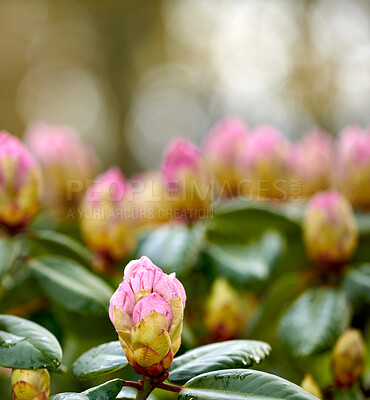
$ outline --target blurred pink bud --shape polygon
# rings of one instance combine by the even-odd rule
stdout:
[[[244,146],[248,133],[248,129],[244,121],[236,117],[227,117],[218,122],[207,135],[204,144],[204,149],[205,155],[211,167],[213,173],[222,188],[222,194],[228,197],[238,195],[237,191],[239,182],[242,176],[238,163],[238,159],[241,151]]]
[[[131,206],[129,201],[130,197],[130,188],[123,175],[118,167],[113,167],[104,173],[98,176],[94,182],[87,191],[80,206],[79,211],[81,219],[81,229],[84,239],[88,246],[97,256],[101,261],[104,260],[109,263],[121,261],[135,246],[136,240],[133,228],[133,223]]]
[[[67,215],[68,209],[74,209],[82,197],[90,181],[95,177],[99,167],[99,161],[95,152],[91,146],[83,140],[77,132],[73,128],[66,126],[56,126],[38,123],[31,126],[26,133],[25,139],[31,150],[37,157],[42,167],[45,178],[47,190],[45,194],[45,202],[47,206],[54,215],[59,217]]]
[[[318,191],[326,190],[332,184],[332,175],[334,156],[334,143],[330,135],[323,131],[316,129],[305,134],[300,141],[293,146],[293,167],[297,178],[301,180],[301,184],[302,196],[309,197]]]
[[[11,229],[22,228],[39,212],[40,204],[41,174],[37,161],[20,140],[3,130],[0,134],[0,224]]]
[[[250,196],[262,197],[287,200],[289,196],[289,181],[291,173],[291,146],[289,141],[277,130],[270,126],[262,125],[255,128],[251,133],[247,141],[241,157],[241,164],[245,173],[245,181],[242,189],[245,195]]]
[[[171,206],[175,212],[174,219],[182,219],[187,220],[198,219],[207,216],[213,199],[214,191],[212,176],[204,158],[202,151],[195,145],[186,139],[180,138],[176,138],[169,143],[164,152],[161,168],[163,179],[169,191]],[[177,211],[184,211],[183,215]],[[180,218],[175,217],[179,214]]]
[[[346,128],[341,134],[339,138],[337,157],[337,163],[336,168],[338,185],[340,189],[352,202],[355,207],[369,209],[370,205],[370,191],[367,189],[370,181],[370,129],[364,130],[359,127],[354,125]]]
[[[125,268],[123,281],[111,298],[109,312],[109,316],[117,331],[122,346],[126,353],[126,357],[137,373],[152,376],[160,376],[171,366],[174,354],[178,351],[181,341],[182,322],[186,298],[185,291],[181,283],[176,279],[175,274],[168,275],[152,263],[147,257],[143,256],[138,260],[131,261]]]
[[[351,257],[356,248],[358,237],[358,229],[350,203],[342,195],[337,192],[332,190],[318,193],[312,197],[307,206],[306,214],[304,224],[304,235],[307,252],[311,260],[323,264],[346,263]]]

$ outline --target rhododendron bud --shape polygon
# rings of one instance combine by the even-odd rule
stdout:
[[[12,373],[11,379],[11,383],[13,387],[12,394],[12,400],[45,400],[49,397],[50,391],[50,378],[49,373],[47,369],[28,370],[22,369],[15,369]]]
[[[291,146],[289,142],[281,133],[271,126],[262,125],[254,129],[246,142],[245,148],[241,156],[240,161],[245,173],[245,179],[242,185],[242,191],[247,196],[254,196],[264,198],[287,200],[289,196],[289,182],[291,171]]]
[[[130,181],[133,187],[133,202],[135,223],[139,225],[149,225],[162,223],[171,219],[171,206],[163,179],[159,172],[146,172],[133,177]]]
[[[238,163],[238,159],[245,142],[248,133],[248,129],[244,122],[240,119],[235,117],[229,117],[221,120],[208,134],[204,143],[204,152],[213,173],[221,188],[222,196],[229,197],[239,195],[238,191],[239,187],[239,183],[242,178],[242,172]]]
[[[309,258],[313,261],[321,263],[343,263],[349,260],[356,248],[358,237],[358,230],[352,209],[349,203],[342,195],[332,189],[324,192],[320,192],[313,196],[308,203],[304,223],[304,238]]]
[[[25,139],[31,150],[36,156],[40,162],[44,174],[47,191],[45,191],[45,202],[50,211],[57,217],[66,217],[70,218],[75,216],[74,212],[84,194],[89,182],[95,177],[99,167],[99,161],[93,148],[86,143],[73,128],[66,126],[56,126],[44,124],[35,124],[30,127],[26,133]],[[71,209],[73,213],[68,213]]]
[[[308,392],[314,396],[320,399],[323,399],[323,395],[321,390],[319,386],[310,373],[307,373],[304,377],[304,378],[301,384],[301,387]]]
[[[368,189],[370,180],[370,130],[363,130],[357,126],[348,126],[342,133],[339,139],[336,170],[338,185],[341,191],[351,200],[355,207],[370,209],[370,190]]]
[[[348,388],[354,385],[360,378],[364,369],[366,360],[366,346],[360,331],[355,329],[349,329],[343,333],[338,340],[333,350],[332,359],[332,370],[337,385],[342,388]]]
[[[120,261],[135,247],[136,241],[133,229],[132,211],[129,200],[130,198],[130,188],[123,175],[118,167],[113,167],[99,176],[87,191],[80,206],[79,210],[81,217],[81,229],[83,237],[87,245],[97,257],[96,261],[103,260],[112,263]]]
[[[40,207],[41,173],[40,169],[36,160],[20,140],[3,130],[0,134],[0,224],[10,229],[15,229],[24,227],[37,213]]]
[[[293,146],[293,166],[297,179],[301,179],[301,194],[305,197],[309,197],[318,191],[326,190],[331,186],[332,180],[332,173],[334,158],[334,146],[332,138],[326,132],[316,129],[305,134],[301,140]]]
[[[229,283],[225,278],[217,278],[212,285],[211,291],[206,303],[205,312],[205,322],[206,328],[210,336],[211,341],[224,341],[239,338],[243,333],[246,327],[246,323],[249,315],[250,308],[248,303]]]
[[[143,256],[138,260],[131,261],[125,268],[123,281],[111,298],[109,312],[110,318],[116,329],[121,344],[126,353],[126,357],[137,373],[154,377],[160,377],[171,366],[174,356],[180,347],[181,341],[182,324],[186,298],[185,291],[180,281],[176,278],[174,273],[169,275],[165,274],[162,270],[153,264],[147,257]]]
[[[196,145],[182,138],[176,138],[165,149],[161,167],[163,179],[169,190],[171,205],[175,212],[174,219],[197,219],[207,216],[211,205],[214,190],[211,173],[207,166],[202,152]]]

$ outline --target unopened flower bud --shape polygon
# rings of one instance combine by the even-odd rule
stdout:
[[[301,180],[301,193],[303,197],[309,197],[318,191],[326,190],[331,186],[332,180],[332,173],[334,158],[334,146],[333,141],[329,134],[320,130],[316,129],[305,134],[301,140],[293,146],[292,153],[294,173],[297,179]]]
[[[242,182],[242,190],[245,196],[250,197],[288,200],[289,196],[289,191],[291,168],[291,147],[289,141],[278,131],[274,127],[262,125],[251,131],[240,159],[241,166],[244,170],[245,176],[244,182]]]
[[[132,212],[129,200],[130,192],[130,188],[123,175],[118,167],[113,167],[99,176],[89,188],[86,193],[80,206],[79,212],[81,217],[81,229],[83,237],[87,245],[97,257],[109,263],[114,263],[121,260],[132,251],[136,244],[136,240],[133,228]]]
[[[359,208],[370,209],[370,190],[368,190],[370,179],[370,130],[363,130],[357,126],[348,126],[341,134],[339,139],[336,170],[337,176],[337,182],[340,189],[352,202],[355,207]]]
[[[210,209],[213,198],[213,188],[212,176],[201,151],[196,145],[182,138],[175,138],[167,147],[164,152],[161,169],[163,178],[169,192],[171,206],[176,214],[174,219],[194,220],[205,217]],[[181,218],[176,218],[178,214]]]
[[[50,378],[49,373],[47,369],[28,370],[24,369],[14,369],[11,378],[11,383],[13,388],[12,393],[12,400],[45,400],[49,397],[50,391]]]
[[[316,397],[320,399],[323,399],[323,395],[321,390],[319,386],[310,373],[307,373],[301,383],[301,387],[309,393]]]
[[[0,224],[10,229],[14,229],[21,228],[28,224],[38,212],[40,207],[41,173],[37,161],[20,140],[3,130],[0,134]]]
[[[242,178],[242,172],[238,163],[239,156],[243,148],[248,133],[248,129],[244,122],[240,119],[235,117],[227,117],[218,122],[216,126],[209,132],[204,143],[204,149],[205,155],[215,177],[219,184],[223,196],[230,197],[239,195],[238,191],[239,183]]]
[[[352,328],[345,331],[338,339],[334,347],[332,355],[332,370],[336,384],[341,388],[350,388],[356,383],[357,383],[361,376],[365,366],[366,356],[366,346],[360,331]]]
[[[331,264],[348,262],[356,248],[358,237],[358,231],[352,208],[348,201],[339,193],[332,190],[327,191],[318,193],[312,197],[307,206],[304,224],[304,236],[307,252],[310,259],[315,262]]]
[[[145,173],[141,173],[130,180],[133,188],[133,203],[135,223],[139,225],[155,225],[169,221],[172,217],[171,212],[171,206],[163,179],[160,173],[156,172],[147,172]]]
[[[212,285],[210,294],[207,300],[205,310],[205,322],[206,328],[210,336],[211,341],[222,341],[234,339],[241,337],[246,327],[247,320],[249,315],[249,304],[230,284],[225,278],[217,278]]]
[[[25,139],[31,150],[35,154],[41,165],[45,179],[45,184],[46,188],[44,201],[49,210],[57,218],[65,217],[71,218],[75,217],[75,211],[89,183],[97,174],[99,167],[99,161],[93,148],[87,143],[83,141],[78,132],[68,126],[56,126],[44,124],[35,124],[30,127],[26,133]]]
[[[138,260],[131,261],[125,268],[123,281],[111,298],[109,312],[110,318],[119,336],[120,342],[126,353],[126,357],[137,373],[154,377],[159,377],[171,366],[174,356],[180,347],[181,341],[182,324],[186,298],[185,291],[180,281],[176,278],[174,273],[169,275],[165,274],[162,270],[153,264],[147,257],[143,256]]]

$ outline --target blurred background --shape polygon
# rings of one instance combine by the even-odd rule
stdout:
[[[143,169],[157,166],[164,146],[172,137],[181,135],[200,143],[209,128],[221,117],[227,114],[238,114],[251,125],[262,123],[274,124],[291,138],[298,138],[309,126],[318,125],[335,134],[349,123],[370,124],[370,1],[362,0],[151,0],[139,5],[137,1],[29,0],[0,0],[0,128],[22,137],[28,123],[40,121],[73,125],[99,151],[105,165],[119,164],[127,175]]]

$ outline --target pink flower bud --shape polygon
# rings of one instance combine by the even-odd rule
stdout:
[[[36,160],[20,140],[3,130],[0,134],[0,224],[10,229],[23,228],[36,215],[40,207],[41,172]]]
[[[200,149],[192,143],[182,138],[175,138],[165,149],[161,167],[162,175],[171,197],[170,203],[174,211],[174,219],[180,219],[189,220],[202,218],[202,215],[206,217],[210,208],[213,197],[213,187],[212,176],[206,164],[205,159]]]
[[[50,391],[50,377],[49,373],[47,369],[38,369],[34,370],[26,369],[14,369],[12,373],[11,379],[11,383],[13,388],[12,393],[12,400],[45,400],[49,397]]]
[[[301,180],[301,189],[303,197],[309,197],[318,191],[326,190],[332,184],[332,173],[334,157],[334,144],[330,135],[323,131],[317,129],[306,133],[300,141],[293,146],[293,166],[297,178]]]
[[[370,129],[364,130],[357,126],[348,126],[341,134],[339,139],[337,155],[337,162],[336,169],[338,186],[343,193],[351,200],[355,207],[368,209],[370,206],[370,191],[367,189],[370,181]]]
[[[136,241],[133,229],[132,210],[129,202],[130,194],[130,188],[124,177],[118,167],[113,167],[99,176],[89,188],[86,193],[80,206],[79,212],[81,217],[81,228],[82,234],[87,245],[96,255],[99,259],[108,262],[118,262],[131,251],[135,248]]]
[[[125,268],[123,281],[111,298],[109,312],[110,318],[116,329],[122,346],[130,363],[139,374],[154,376],[160,376],[171,366],[174,354],[178,351],[181,341],[182,322],[186,298],[185,291],[181,283],[176,279],[175,274],[167,275],[150,261],[147,257],[143,256],[138,260],[131,261]]]
[[[208,134],[204,143],[204,151],[213,173],[222,188],[222,194],[226,197],[230,197],[238,194],[238,187],[239,183],[242,178],[242,174],[238,164],[239,155],[244,146],[248,133],[248,129],[244,122],[240,119],[235,117],[228,117],[221,120]]]
[[[243,184],[243,191],[246,196],[264,197],[269,198],[287,200],[289,195],[289,183],[291,164],[291,147],[289,142],[281,133],[271,126],[261,125],[253,130],[248,139],[240,161],[245,173],[245,184]]]
[[[46,205],[54,215],[60,217],[65,215],[69,209],[74,209],[81,199],[88,185],[89,181],[94,178],[99,168],[99,161],[93,148],[86,143],[73,128],[66,126],[56,126],[44,124],[35,124],[30,127],[26,133],[25,139],[31,150],[37,157],[42,167],[45,178],[47,190],[45,194],[45,201]]]
[[[351,257],[356,248],[358,237],[358,232],[356,223],[351,206],[347,200],[342,195],[337,192],[332,190],[318,193],[312,197],[307,206],[306,214],[304,224],[304,237],[307,251],[311,260],[320,263],[325,264],[346,263]]]

